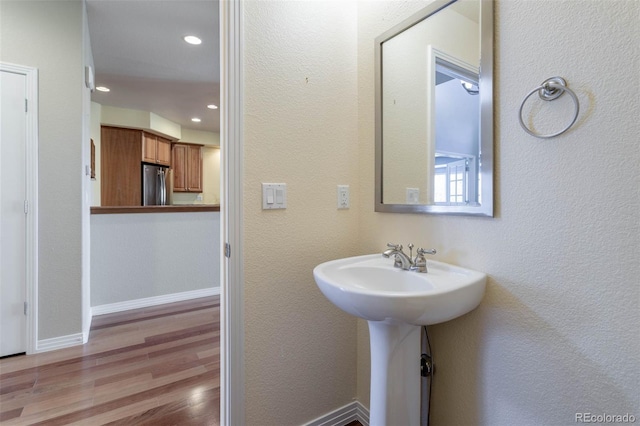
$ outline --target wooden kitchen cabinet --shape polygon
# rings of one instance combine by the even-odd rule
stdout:
[[[174,179],[174,192],[189,192],[202,193],[202,171],[203,167],[202,160],[202,145],[181,143],[174,143],[172,149],[172,164]]]
[[[141,169],[142,164],[140,160],[142,156],[141,131],[130,129],[101,126],[101,168],[100,172],[101,206],[141,206]]]
[[[145,162],[167,166],[171,166],[171,141],[162,137],[146,132],[142,132],[142,161]]]

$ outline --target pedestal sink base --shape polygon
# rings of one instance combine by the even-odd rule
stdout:
[[[370,426],[384,426],[395,425],[420,426],[420,360],[421,352],[420,345],[421,327],[404,323],[368,321],[370,334],[371,366]]]

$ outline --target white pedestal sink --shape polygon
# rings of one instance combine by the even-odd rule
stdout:
[[[420,425],[420,326],[444,322],[458,317],[472,310],[478,306],[484,294],[486,282],[486,274],[436,261],[429,260],[427,274],[393,268],[393,259],[383,258],[381,254],[375,254],[341,259],[323,263],[314,268],[314,277],[319,288],[330,301],[346,312],[368,321],[370,333],[371,367],[370,426]]]

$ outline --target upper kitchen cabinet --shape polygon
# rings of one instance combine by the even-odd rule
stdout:
[[[145,162],[167,166],[171,166],[171,141],[162,137],[146,132],[142,132],[142,161]]]
[[[203,174],[202,145],[181,143],[174,143],[172,149],[172,165],[174,177],[174,192],[192,192],[199,193],[203,192],[202,178]]]

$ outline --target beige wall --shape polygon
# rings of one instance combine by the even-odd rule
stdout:
[[[356,47],[356,10],[353,2],[256,2],[244,3],[244,171],[244,243],[245,293],[246,424],[263,426],[302,424],[350,402],[356,393],[356,321],[333,306],[318,290],[312,275],[312,268],[323,261],[352,255],[358,246],[357,218],[359,209],[358,197],[353,197],[351,210],[337,210],[337,184],[348,184],[355,189],[358,183]],[[261,211],[261,182],[287,183],[287,210]]]
[[[180,125],[158,115],[148,111],[138,110],[102,105],[100,109],[92,113],[94,114],[99,113],[99,117],[101,125],[132,128],[137,129],[149,130],[172,140],[179,140],[182,136],[182,129]],[[92,106],[99,104],[93,103]]]
[[[203,149],[203,204],[220,204],[220,149],[216,147],[205,146]]]
[[[182,135],[180,141],[185,142],[201,144],[207,145],[220,146],[220,133],[183,128],[182,131]]]
[[[437,372],[434,387],[432,423],[438,425],[506,425],[575,424],[575,412],[639,414],[640,349],[638,333],[640,295],[638,249],[640,244],[638,119],[640,98],[636,81],[639,74],[639,3],[635,1],[537,1],[496,1],[495,130],[496,164],[496,217],[492,219],[465,217],[408,215],[373,213],[374,169],[373,38],[389,26],[422,7],[424,2],[358,2],[358,50],[360,197],[358,250],[364,253],[379,252],[387,241],[436,247],[437,259],[484,271],[490,276],[486,296],[478,309],[454,321],[430,328]],[[549,140],[530,138],[519,126],[517,114],[523,96],[547,78],[558,74],[566,78],[581,100],[581,113],[577,124],[565,135]],[[369,392],[368,329],[363,321],[358,326],[358,399],[368,405]],[[572,107],[569,98],[541,107],[554,109],[556,115],[549,118],[551,129],[560,130],[570,118]]]
[[[38,308],[39,312],[38,335],[39,340],[82,332],[82,246],[83,242],[82,227],[83,214],[82,187],[84,177],[83,150],[83,71],[83,10],[81,1],[4,1],[0,1],[0,61],[35,67],[39,69],[39,178],[38,187],[39,219],[39,249]]]

